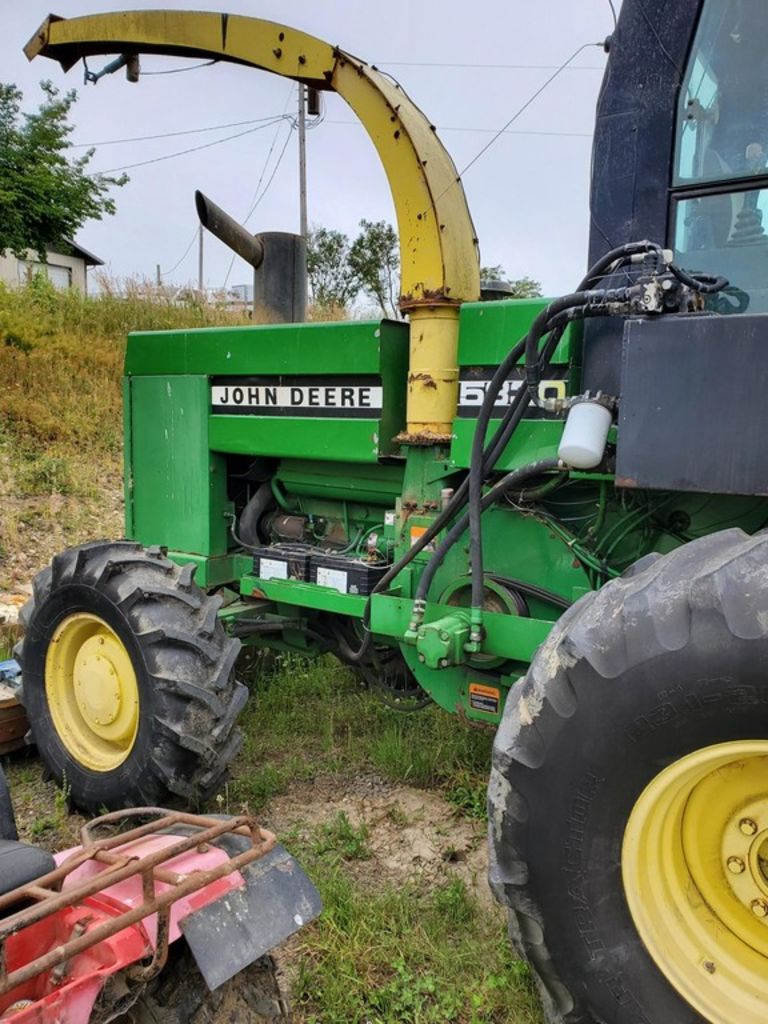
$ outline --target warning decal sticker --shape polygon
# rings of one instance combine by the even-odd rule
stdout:
[[[476,683],[471,683],[469,687],[469,700],[470,708],[477,711],[495,715],[499,713],[500,703],[500,691],[498,688]]]

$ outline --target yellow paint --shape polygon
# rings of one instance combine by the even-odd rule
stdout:
[[[710,1024],[765,1024],[768,1007],[768,741],[737,741],[703,748],[678,760],[654,778],[634,806],[625,833],[622,852],[622,871],[626,898],[636,927],[651,957],[676,990]]]
[[[479,298],[479,262],[474,229],[456,167],[425,116],[400,88],[370,65],[316,38],[276,23],[240,16],[188,11],[135,11],[56,20],[48,18],[24,50],[30,59],[40,54],[54,58],[67,70],[82,57],[100,54],[148,52],[228,61],[257,67],[324,89],[333,89],[346,100],[368,132],[382,162],[392,192],[399,232],[401,264],[401,309],[411,315],[413,325],[428,341],[428,361],[411,367],[411,375],[426,368],[438,386],[409,389],[406,439],[445,441],[449,437],[458,399],[455,381],[458,304]],[[427,354],[412,344],[412,358]]]
[[[135,672],[128,652],[114,630],[98,616],[88,613],[76,613],[65,618],[56,628],[46,655],[45,686],[48,705],[56,733],[69,754],[82,766],[96,772],[112,771],[125,761],[134,746],[139,724],[139,693]]]
[[[458,307],[447,306],[425,307],[411,310],[409,370],[407,401],[408,434],[419,435],[420,440],[441,440],[446,431],[450,431],[451,422],[455,415],[458,396]]]

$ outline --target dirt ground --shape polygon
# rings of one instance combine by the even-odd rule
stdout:
[[[435,792],[390,784],[374,775],[364,775],[351,779],[338,776],[320,776],[311,783],[293,784],[287,793],[274,799],[267,814],[263,816],[264,824],[281,835],[294,832],[302,839],[307,839],[315,827],[333,821],[342,811],[353,826],[366,825],[370,858],[351,863],[350,868],[361,880],[392,881],[419,880],[427,888],[445,878],[445,865],[450,863],[452,876],[461,878],[478,899],[490,906],[494,902],[487,881],[488,853],[484,823],[471,821],[457,814],[455,808]]]
[[[465,819],[438,793],[389,783],[373,773],[354,776],[319,775],[311,782],[293,783],[286,792],[276,797],[259,817],[262,823],[282,837],[306,844],[324,825],[333,823],[342,812],[354,827],[366,826],[368,858],[349,862],[345,868],[363,885],[417,882],[426,889],[439,885],[449,865],[452,877],[460,877],[489,913],[498,914],[487,881],[487,845],[484,824]],[[85,819],[69,811],[54,784],[45,780],[42,764],[32,754],[23,753],[7,759],[4,766],[12,792],[20,838],[53,850],[78,844],[78,832]],[[282,992],[290,999],[297,967],[295,939],[274,952]]]
[[[487,881],[487,846],[484,824],[460,816],[452,805],[435,792],[392,784],[371,773],[350,778],[337,775],[319,775],[311,782],[293,783],[258,816],[264,825],[280,835],[307,842],[318,827],[334,821],[342,811],[354,827],[364,824],[368,832],[367,845],[370,856],[349,865],[363,880],[421,880],[427,886],[444,876],[446,864],[483,903],[493,904]],[[55,850],[78,842],[78,831],[85,819],[75,813],[69,813],[53,783],[44,781],[42,765],[33,755],[9,758],[4,766],[12,792],[20,835],[26,840]]]

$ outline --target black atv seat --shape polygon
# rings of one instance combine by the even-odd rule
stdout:
[[[29,883],[54,869],[56,865],[53,857],[50,853],[28,844],[12,840],[0,839],[0,895],[3,895],[18,887]]]

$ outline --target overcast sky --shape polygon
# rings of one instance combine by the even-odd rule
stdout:
[[[0,0],[1,79],[22,88],[27,108],[37,104],[41,78],[78,91],[73,143],[98,145],[91,169],[106,171],[210,143],[253,128],[259,129],[192,153],[129,169],[130,183],[115,192],[117,215],[83,227],[77,240],[103,259],[114,276],[154,276],[158,262],[171,282],[197,280],[196,245],[181,259],[196,231],[193,191],[200,188],[240,220],[273,178],[249,223],[250,230],[299,230],[297,133],[286,120],[263,127],[250,124],[170,137],[174,133],[296,113],[297,85],[274,75],[224,64],[176,74],[145,75],[137,86],[127,83],[122,72],[84,88],[81,63],[65,75],[56,63],[40,58],[29,65],[21,49],[52,8],[65,17],[129,8],[221,9],[282,22],[338,45],[394,75],[432,121],[459,168],[463,168],[579,45],[604,39],[614,26],[608,0],[489,0],[477,5],[451,0],[369,2],[345,0],[232,0],[220,3],[191,0]],[[583,274],[587,240],[589,170],[595,102],[606,57],[599,47],[584,50],[468,171],[464,181],[485,264],[502,264],[512,278],[530,274],[551,294],[568,291]],[[324,93],[324,120],[308,133],[308,194],[310,223],[354,233],[361,218],[395,220],[389,189],[372,145],[347,105],[334,94]],[[209,235],[204,246],[206,286],[222,286],[230,264],[230,252]],[[194,63],[150,56],[141,62],[144,72],[164,71]],[[250,269],[237,259],[228,283],[250,281]],[[113,143],[146,135],[161,135],[161,139]],[[91,70],[98,70],[108,59],[93,58]]]

